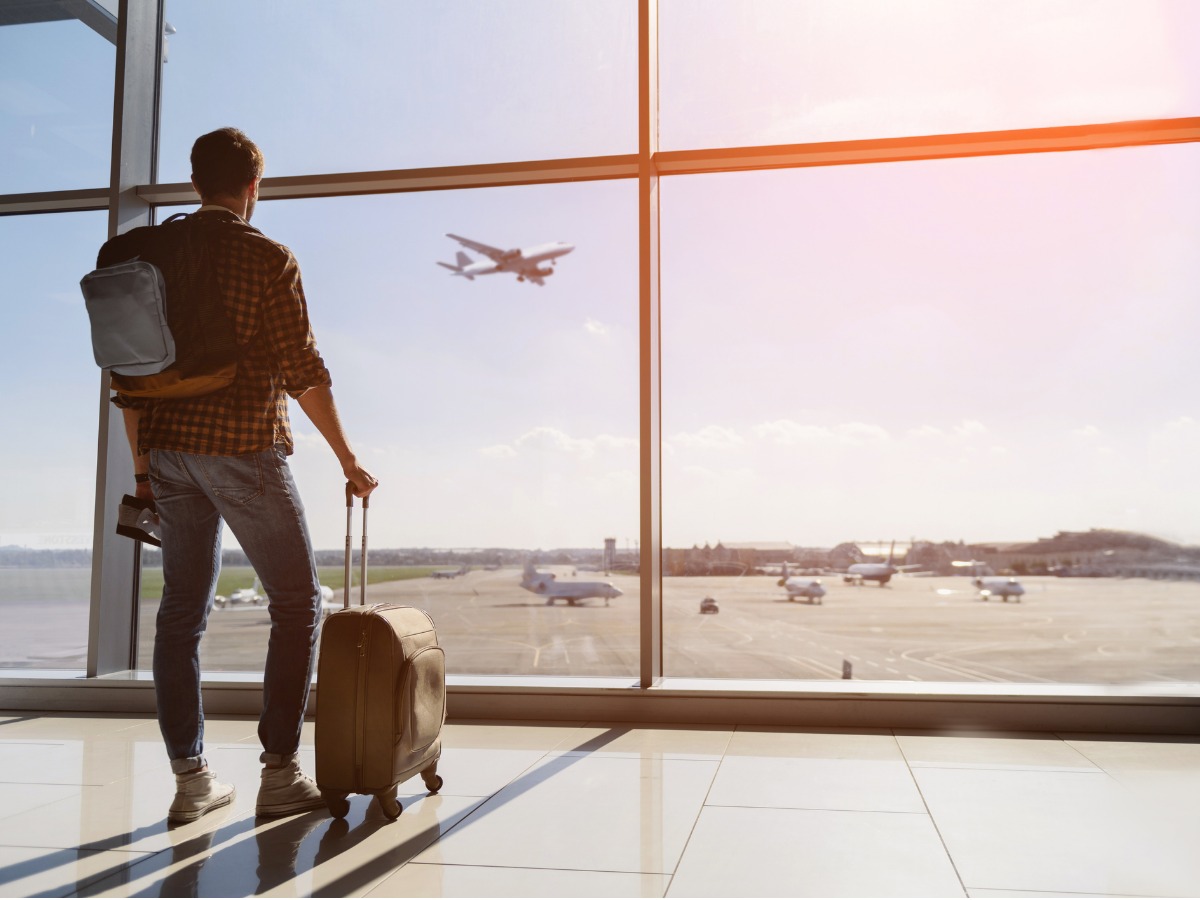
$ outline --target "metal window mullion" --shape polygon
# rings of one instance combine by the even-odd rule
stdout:
[[[664,676],[661,559],[661,381],[659,235],[659,180],[654,158],[658,142],[658,0],[638,0],[639,129],[638,176],[639,234],[639,406],[640,516],[639,568],[640,586],[640,687],[649,688],[660,682]]]
[[[492,187],[499,187],[634,178],[638,173],[638,157],[634,153],[628,155],[523,161],[497,164],[486,164],[376,171],[328,173],[317,175],[272,177],[263,179],[259,192],[260,200],[291,199]],[[141,184],[137,190],[138,196],[148,203],[166,205],[196,202],[195,192],[189,183]]]
[[[819,166],[874,164],[878,163],[1119,148],[1200,141],[1200,116],[1167,119],[954,134],[938,134],[909,137],[669,151],[655,153],[655,162],[660,175],[679,175]]]
[[[87,675],[93,677],[136,667],[137,569],[136,543],[115,534],[114,527],[121,498],[133,485],[132,461],[121,414],[109,402],[109,379],[106,372],[100,377],[97,453],[97,479],[93,542],[91,595]],[[137,195],[137,185],[155,181],[163,13],[161,0],[121,0],[118,15],[112,162],[110,187],[108,237],[151,222],[154,209]]]
[[[110,201],[110,188],[97,188],[4,195],[0,196],[0,216],[38,214],[52,212],[65,212],[88,211],[107,209]]]

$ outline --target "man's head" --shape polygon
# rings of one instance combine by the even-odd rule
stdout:
[[[246,220],[250,219],[257,196],[257,186],[264,170],[264,158],[258,147],[240,129],[225,127],[201,136],[195,142],[191,151],[192,183],[204,202],[245,198],[247,202]]]

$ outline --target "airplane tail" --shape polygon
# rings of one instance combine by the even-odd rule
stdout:
[[[475,262],[466,254],[461,250],[456,253],[456,264],[452,264],[438,261],[437,264],[452,271],[456,275],[461,275],[469,280],[474,281],[474,275],[465,274],[463,270],[469,265]]]

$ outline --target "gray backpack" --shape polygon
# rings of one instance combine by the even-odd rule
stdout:
[[[227,224],[219,218],[178,214],[159,225],[137,228],[107,241],[100,251],[97,269],[87,274],[80,283],[91,325],[93,351],[96,364],[112,374],[112,389],[129,396],[171,399],[203,395],[229,386],[236,374],[239,351],[210,260],[211,230]]]

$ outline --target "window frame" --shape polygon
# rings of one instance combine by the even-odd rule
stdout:
[[[632,685],[627,679],[496,678],[456,676],[449,679],[453,716],[605,718],[646,721],[837,724],[945,724],[948,718],[1013,727],[1200,732],[1200,683],[1159,686],[896,684],[719,681],[667,678],[663,670],[659,264],[659,177],[706,173],[1073,151],[1200,142],[1200,117],[867,140],[666,151],[658,150],[658,0],[638,0],[638,150],[636,154],[271,178],[262,180],[260,199],[274,200],[622,179],[638,179],[639,291],[639,384],[641,600],[640,675]],[[99,378],[96,502],[87,678],[70,689],[51,677],[0,677],[0,705],[25,709],[153,710],[152,683],[136,669],[138,572],[131,542],[119,540],[108,527],[132,472],[122,421],[109,404],[108,377]],[[165,0],[121,0],[118,18],[112,168],[109,186],[82,190],[0,195],[0,216],[108,209],[110,236],[154,220],[159,208],[195,203],[190,184],[157,184],[156,174]],[[222,673],[204,681],[217,711],[256,711],[262,676],[238,678]]]

